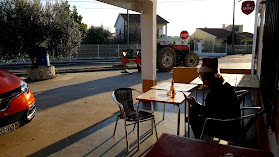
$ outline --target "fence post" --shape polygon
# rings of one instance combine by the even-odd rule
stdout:
[[[120,57],[119,54],[119,50],[120,52],[119,47],[119,43],[118,46],[118,50],[117,51],[118,55],[118,59]]]
[[[227,42],[226,44],[225,53],[227,53]]]
[[[99,44],[97,45],[98,51],[98,60],[99,58]]]

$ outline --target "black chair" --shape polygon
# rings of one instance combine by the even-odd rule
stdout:
[[[118,119],[123,119],[124,121],[125,133],[126,139],[126,143],[127,151],[129,151],[129,147],[127,137],[127,130],[126,126],[134,124],[134,126],[133,131],[137,122],[137,116],[135,108],[134,110],[133,91],[142,94],[144,94],[143,93],[135,89],[129,88],[120,88],[115,90],[112,93],[112,98],[118,105],[120,109],[120,113],[117,117],[115,125],[115,130],[114,128],[113,136],[115,135]],[[139,115],[138,113],[139,118],[139,122],[143,122],[148,120],[152,120],[151,125],[153,122],[155,130],[157,139],[158,139],[158,136],[155,121],[154,114],[150,112],[144,111],[139,111]],[[127,121],[128,123],[128,124],[126,123]]]
[[[242,144],[243,140],[244,140],[248,131],[253,125],[259,117],[260,117],[266,112],[264,108],[260,107],[244,107],[245,99],[245,98],[249,91],[247,90],[240,90],[235,92],[238,99],[238,103],[240,106],[242,102],[243,104],[241,108],[240,107],[241,113],[242,113],[240,117],[229,119],[220,119],[207,117],[204,122],[202,132],[199,139],[203,139],[204,136],[207,135],[211,136],[227,141],[229,144],[236,145]],[[241,120],[241,125],[236,125],[237,127],[238,128],[233,128],[233,132],[232,130],[223,130],[221,131],[225,134],[221,135],[217,134],[211,135],[207,133],[207,129],[210,128],[210,121],[220,122],[226,125],[227,122],[227,124],[231,123],[230,124],[234,123],[235,124],[239,123]],[[249,114],[245,115],[244,112],[248,110],[250,110]],[[248,120],[249,121],[245,124],[244,125],[244,120]],[[251,111],[255,111],[252,114]]]
[[[264,108],[260,107],[242,107],[241,110],[256,110],[256,112],[254,113],[238,117],[239,118],[225,119],[207,118],[205,120],[203,126],[202,132],[200,136],[200,140],[202,140],[205,135],[207,135],[206,128],[211,126],[206,125],[211,121],[228,122],[239,121],[248,119],[248,121],[245,125],[241,125],[241,128],[238,128],[237,132],[228,136],[222,136],[214,135],[214,137],[224,140],[228,141],[229,144],[236,145],[242,144],[242,143],[246,136],[246,134],[251,127],[256,121],[257,119],[263,115],[266,111]],[[221,130],[224,132],[229,131],[227,130]]]
[[[241,106],[244,107],[245,101],[245,96],[248,94],[249,90],[238,90],[236,91],[235,92],[237,97],[239,101],[239,104],[241,104],[241,101],[243,105]]]

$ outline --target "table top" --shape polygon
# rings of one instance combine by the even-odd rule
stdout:
[[[218,143],[212,143],[204,141],[194,139],[190,139],[185,137],[177,136],[164,133],[160,136],[160,137],[156,142],[155,144],[146,155],[146,157],[152,157],[157,156],[164,157],[168,156],[169,157],[183,156],[192,157],[222,157],[226,154],[229,153],[240,156],[241,157],[273,157],[273,154],[271,152],[267,152],[260,150],[253,149],[241,147],[217,144]]]
[[[174,83],[175,91],[180,91],[178,92],[182,91],[185,92],[189,91],[198,86],[198,84],[192,84],[178,83]],[[171,82],[164,82],[159,84],[158,84],[150,88],[153,88],[151,89],[166,90],[170,90],[171,84]]]
[[[136,100],[143,101],[153,102],[157,102],[173,104],[180,104],[184,102],[185,100],[185,98],[183,94],[184,93],[178,92],[177,91],[174,98],[170,98],[169,94],[168,96],[168,91],[164,90],[160,90],[152,89],[137,97],[136,96]],[[187,96],[190,95],[190,92],[184,92]]]
[[[248,74],[225,74],[221,73],[221,74],[224,78],[226,82],[227,82],[232,86],[235,88],[244,89],[259,89],[260,84],[257,76],[256,75]],[[196,84],[200,85],[203,84],[201,79],[198,77],[192,81],[191,84]]]

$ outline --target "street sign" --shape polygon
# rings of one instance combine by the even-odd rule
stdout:
[[[186,31],[182,31],[180,34],[180,38],[184,40],[185,40],[189,37],[189,33]]]
[[[242,7],[241,8],[243,13],[247,15],[248,15],[253,12],[254,8],[255,8],[255,4],[254,1],[245,1],[242,3]]]

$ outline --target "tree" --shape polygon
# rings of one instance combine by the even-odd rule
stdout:
[[[139,23],[135,21],[130,21],[129,24],[129,44],[140,44],[141,42],[141,30],[140,23]],[[119,35],[119,36],[115,38],[115,42],[119,44],[126,44],[127,42],[127,27],[126,25],[124,31],[125,29],[124,37],[121,35]]]
[[[190,46],[190,51],[194,51],[194,47],[195,41],[198,42],[202,40],[201,38],[195,36],[193,37],[189,37],[188,42],[188,43]]]
[[[101,26],[101,27],[92,26],[87,30],[85,37],[82,42],[82,44],[108,44],[112,42],[111,35],[112,37],[112,35],[109,30],[103,28],[105,27]]]
[[[84,37],[87,29],[87,24],[83,23],[82,20],[83,17],[80,15],[79,16],[77,10],[76,6],[73,6],[73,9],[71,17],[75,20],[74,21],[80,25],[80,31],[82,32],[82,36]]]
[[[45,39],[47,35],[47,29],[48,23],[40,19],[40,15],[42,15],[42,19],[44,19],[44,10],[40,2],[35,0],[32,4],[30,1],[11,0],[13,1],[5,0],[0,2],[0,46],[2,50],[1,55],[3,58],[8,59],[24,57],[29,52],[35,51],[35,48],[39,46]]]
[[[50,9],[51,14],[52,12],[51,20],[50,18],[51,23],[50,26],[51,26],[48,40],[46,42],[47,48],[49,52],[53,53],[57,56],[66,58],[71,56],[73,53],[77,51],[79,47],[82,40],[82,34],[80,30],[80,24],[74,21],[73,14],[70,10],[70,5],[66,2],[68,1],[62,1],[57,3],[55,3]]]
[[[235,33],[234,34],[234,44],[240,44],[240,40],[238,35]],[[232,44],[232,37],[233,33],[231,33],[227,38],[227,42],[226,40],[227,44]]]
[[[40,55],[39,47],[45,47],[47,51],[55,54],[59,57],[68,57],[77,50],[80,45],[82,38],[80,30],[80,25],[73,19],[73,12],[69,9],[70,5],[65,1],[57,1],[55,4],[47,3],[44,7],[39,0],[2,0],[0,3],[0,47],[2,50],[0,54],[2,58],[7,59],[30,57],[35,66]]]

